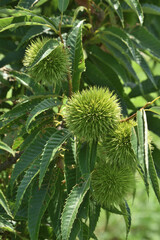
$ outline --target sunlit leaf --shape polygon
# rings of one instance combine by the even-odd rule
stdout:
[[[5,143],[1,141],[0,142],[0,149],[1,149],[10,153],[14,156],[15,156],[15,152]]]

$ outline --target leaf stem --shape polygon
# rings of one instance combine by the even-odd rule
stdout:
[[[156,101],[159,99],[160,99],[160,96],[157,97],[157,98],[150,102],[148,102],[141,108],[139,110],[140,112],[143,108],[144,109],[150,105],[151,105]],[[120,120],[120,122],[124,122],[128,121],[133,118],[136,117],[137,113],[138,112],[135,113],[129,117],[125,119]]]

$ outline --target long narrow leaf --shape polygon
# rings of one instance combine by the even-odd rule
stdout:
[[[91,236],[93,233],[96,227],[100,214],[100,206],[95,203],[90,201],[89,216],[89,235]]]
[[[160,189],[159,182],[155,167],[154,162],[152,156],[151,150],[149,148],[149,173],[153,189],[157,198],[160,204]]]
[[[20,0],[18,4],[18,6],[24,8],[28,9],[32,7],[34,6],[32,5],[36,5],[34,4],[38,3],[39,0],[26,0],[28,1],[24,0]]]
[[[83,51],[82,44],[82,30],[83,20],[76,25],[68,36],[67,43],[67,45],[70,50],[71,59],[72,65],[72,78],[73,90],[74,92],[79,90],[81,74],[85,69],[85,63]]]
[[[116,12],[120,19],[122,24],[123,27],[124,25],[124,21],[123,12],[121,7],[120,2],[119,0],[106,0],[110,5]]]
[[[54,133],[51,136],[45,145],[44,149],[43,150],[40,166],[40,174],[39,181],[39,185],[40,187],[42,183],[46,172],[50,162],[54,157],[56,153],[63,143],[70,135],[70,134],[67,130],[63,129],[65,130],[58,130]]]
[[[125,221],[126,227],[126,240],[128,239],[128,235],[130,231],[131,225],[131,212],[127,202],[126,201],[120,205],[120,207],[122,211],[124,214],[123,216]]]
[[[160,107],[159,106],[156,106],[152,107],[146,110],[152,112],[156,114],[160,115]]]
[[[31,68],[33,67],[49,55],[59,44],[57,40],[53,39],[49,39],[44,45],[38,52],[34,59],[34,60],[31,66],[28,67]]]
[[[139,145],[138,154],[138,158],[139,162],[143,164],[144,162],[144,128],[143,123],[142,112],[141,110],[137,112],[137,121],[138,137]]]
[[[150,32],[149,32],[146,28],[138,26],[140,27],[136,27],[131,33],[132,38],[139,47],[139,48],[143,50],[147,53],[149,52],[153,57],[160,58],[160,41]]]
[[[27,119],[26,124],[26,128],[28,132],[28,129],[31,123],[34,119],[37,116],[43,112],[58,105],[59,104],[61,103],[55,100],[50,98],[51,99],[46,99],[42,101],[36,106],[34,108],[30,113]]]
[[[132,127],[131,140],[131,145],[133,150],[136,157],[138,157],[138,141],[136,132],[134,127]]]
[[[149,166],[148,155],[148,130],[147,117],[145,112],[143,109],[142,114],[143,112],[144,127],[144,161],[147,174],[148,175]]]
[[[160,15],[160,7],[156,5],[152,4],[144,3],[146,4],[142,4],[143,12],[149,14]]]
[[[69,139],[66,146],[66,150],[64,156],[64,163],[65,177],[67,188],[67,190],[68,194],[76,183],[76,164],[75,160],[74,151],[76,151],[75,148],[76,147],[74,141],[75,140]]]
[[[38,158],[40,159],[41,154],[46,143],[50,137],[56,130],[57,129],[52,128],[48,128],[44,130],[46,131],[41,131],[37,133],[37,134],[33,139],[20,158],[20,159],[16,164],[11,176],[11,180],[10,182],[12,188],[13,186],[13,185],[18,176],[29,167],[36,158]]]
[[[0,149],[4,150],[10,153],[14,156],[15,156],[15,152],[5,143],[1,141],[0,142]]]
[[[67,8],[69,3],[69,0],[58,0],[58,7],[62,14]]]
[[[12,17],[9,17],[0,19],[0,32],[11,28],[16,28],[20,26],[33,25],[42,25],[50,28],[56,32],[57,32],[57,26],[53,19],[51,21],[49,18],[36,15],[33,11],[30,11],[26,9],[25,10],[13,9],[2,9],[4,10],[0,10],[3,14],[10,15],[8,16],[12,15]]]
[[[39,164],[39,159],[38,157],[35,161],[27,171],[20,184],[17,191],[15,206],[15,211],[14,213],[16,214],[19,208],[24,195],[28,187],[32,181],[38,173],[39,172],[39,168],[40,162]]]
[[[83,176],[84,176],[90,173],[90,148],[88,143],[86,142],[84,143],[83,143],[80,149],[79,154],[79,164],[82,175]]]
[[[62,221],[61,228],[62,240],[68,240],[75,220],[78,212],[78,210],[83,200],[83,199],[87,192],[89,188],[90,184],[90,179],[88,176],[88,178],[81,186],[77,185],[73,188],[66,202],[62,215]]]
[[[40,94],[39,95],[42,93],[43,94],[46,92],[43,86],[39,84],[33,79],[28,75],[27,74],[15,71],[11,71],[10,74],[13,77],[28,89],[32,92],[36,94]]]
[[[6,219],[1,216],[0,217],[0,229],[5,232],[5,231],[9,232],[16,233],[16,231],[11,223]]]
[[[140,5],[139,0],[125,0],[125,1],[136,13],[138,17],[141,24],[142,26],[144,18],[143,11],[141,4]]]
[[[64,201],[64,195],[63,197],[64,191],[64,186],[62,185],[62,181],[64,178],[65,177],[61,174],[59,174],[58,177],[55,188],[55,193],[49,204],[48,208],[48,212],[51,220],[51,224],[53,228],[53,231],[56,236],[56,238],[57,240],[61,240],[61,214],[63,209]]]
[[[59,174],[56,171],[55,174],[54,172],[55,176],[53,176],[53,168],[51,172],[50,170],[49,176],[47,176],[47,180],[46,181],[40,189],[39,190],[37,179],[36,180],[34,183],[31,194],[28,209],[28,226],[31,240],[38,240],[39,231],[41,220],[47,208],[49,203],[53,196],[55,191],[56,180],[57,180]]]
[[[1,190],[0,191],[0,204],[4,209],[9,216],[13,217],[10,209],[6,198]]]

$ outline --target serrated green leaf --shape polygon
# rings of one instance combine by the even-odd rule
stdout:
[[[124,212],[119,210],[116,206],[113,205],[107,208],[105,207],[104,209],[111,213],[113,213],[119,215],[124,215],[125,213]]]
[[[40,163],[39,158],[37,158],[26,172],[18,188],[17,192],[15,205],[14,214],[16,214],[19,208],[22,201],[24,195],[28,187],[32,181],[36,176],[39,172],[39,167]]]
[[[148,53],[154,57],[158,58],[159,60],[160,56],[160,41],[150,32],[144,27],[139,27],[141,26],[137,27],[131,32],[131,34],[132,38],[140,49],[144,50],[147,54]]]
[[[46,27],[42,25],[43,26],[39,25],[41,26],[34,26],[30,27],[28,31],[25,32],[25,34],[20,41],[20,43],[18,45],[17,49],[18,49],[27,41],[35,37],[36,36],[41,34],[44,33],[50,29]]]
[[[81,146],[79,153],[79,165],[82,176],[85,177],[86,174],[87,176],[90,172],[90,148],[88,143],[86,142],[84,142]]]
[[[100,206],[98,205],[94,202],[90,201],[89,214],[89,235],[91,236],[93,233],[96,227],[100,214]]]
[[[90,172],[92,172],[94,170],[96,158],[97,156],[97,147],[98,141],[97,140],[93,140],[91,147],[90,160]]]
[[[15,156],[15,152],[5,143],[1,141],[0,142],[0,149],[4,150],[10,153],[14,156]]]
[[[13,225],[8,221],[6,220],[8,219],[6,219],[1,216],[0,217],[0,228],[2,231],[6,231],[14,233],[16,233],[16,230],[14,230]]]
[[[27,132],[31,123],[35,118],[37,116],[43,112],[60,104],[60,102],[57,102],[59,101],[52,99],[54,98],[48,98],[50,99],[46,99],[42,101],[36,106],[33,109],[30,113],[27,119],[26,124],[26,128]]]
[[[63,174],[59,174],[58,177],[56,185],[55,193],[49,204],[48,208],[48,212],[51,220],[51,224],[53,228],[53,230],[57,240],[61,240],[61,214],[63,209],[64,201],[64,186],[62,185],[62,181],[64,178]]]
[[[149,166],[148,155],[148,130],[147,117],[144,109],[142,110],[144,125],[144,162],[146,171],[146,175],[148,175]]]
[[[144,183],[146,190],[146,192],[149,198],[149,184],[148,179],[143,169],[140,165],[137,165],[137,169]]]
[[[131,212],[128,204],[126,200],[125,202],[120,205],[120,207],[122,211],[124,214],[123,216],[125,221],[126,227],[126,240],[128,239],[128,235],[130,231],[131,225]]]
[[[138,50],[136,52],[136,62],[139,66],[140,65],[144,72],[145,73],[152,83],[155,89],[157,89],[157,88],[154,78],[150,69],[147,63]]]
[[[114,87],[112,83],[108,77],[103,73],[103,71],[98,68],[95,64],[88,60],[86,62],[86,72],[84,74],[86,82],[90,84],[90,85],[94,85],[103,87],[107,87],[111,90],[114,90]],[[94,67],[94,72],[93,70]],[[97,81],[98,78],[98,83]]]
[[[77,220],[78,218],[81,219],[85,219],[86,221],[88,220],[89,208],[90,194],[90,192],[88,191],[85,196],[82,203],[79,208],[77,216]]]
[[[54,157],[56,153],[63,143],[70,135],[70,133],[65,129],[61,130],[58,130],[50,136],[50,137],[46,143],[44,148],[43,150],[40,166],[40,172],[39,183],[39,187],[40,187],[43,181],[44,177],[50,162],[51,162]]]
[[[30,99],[30,98],[18,104],[11,110],[7,112],[0,116],[0,129],[2,129],[6,126],[13,122],[15,120],[21,117],[31,110],[34,106],[38,104],[41,98],[40,96],[39,98],[35,99]]]
[[[53,168],[52,170],[47,177],[46,182],[42,185],[40,189],[39,190],[37,179],[36,180],[33,185],[31,194],[28,207],[28,227],[31,240],[38,240],[39,231],[41,220],[49,204],[49,203],[53,196],[55,191],[56,180],[57,180],[59,173],[55,172],[54,174],[55,174],[53,177]]]
[[[152,156],[151,150],[149,148],[149,173],[152,185],[152,187],[159,202],[160,204],[160,191],[159,182],[155,167],[154,162]]]
[[[98,240],[94,233],[91,234],[93,235],[89,235],[89,228],[87,224],[81,221],[80,224],[81,222],[81,226],[80,231],[78,236],[79,238],[79,240],[85,240],[83,239],[87,240],[94,239],[94,240]]]
[[[138,144],[137,135],[134,127],[132,127],[131,140],[131,145],[133,150],[136,157],[138,157]]]
[[[85,69],[85,63],[83,51],[82,42],[82,29],[83,21],[80,21],[73,29],[69,35],[68,34],[67,45],[69,49],[72,65],[72,79],[73,91],[75,92],[79,90],[81,74]]]
[[[89,57],[92,56],[99,59],[102,62],[109,66],[117,75],[120,79],[122,81],[125,83],[129,82],[130,80],[126,73],[125,69],[119,63],[113,56],[101,50],[98,46],[94,45],[92,46],[90,46],[88,50],[89,50],[88,53]],[[120,83],[118,81],[117,87],[121,89],[122,88],[122,84],[118,84]],[[114,79],[112,79],[114,82],[115,83]]]
[[[124,20],[123,13],[119,0],[106,0],[110,5],[116,12],[120,19],[122,24],[123,27],[124,25]]]
[[[143,12],[149,14],[160,15],[160,7],[156,5],[147,3],[143,4],[142,3]]]
[[[52,128],[48,128],[46,129],[38,132],[37,135],[36,134],[27,148],[26,148],[24,152],[21,156],[19,161],[15,164],[15,167],[12,173],[11,178],[10,184],[12,188],[13,186],[13,185],[18,176],[28,168],[33,162],[36,158],[38,158],[40,159],[41,154],[46,143],[50,137],[56,130],[57,129]]]
[[[81,221],[81,226],[80,231],[78,235],[79,240],[83,240],[83,239],[87,240],[91,239],[89,237],[89,228],[86,224]]]
[[[160,107],[159,106],[156,106],[152,107],[146,110],[152,112],[156,114],[160,115]]]
[[[32,68],[45,58],[52,52],[53,52],[56,47],[59,46],[59,42],[57,40],[53,39],[49,39],[44,45],[38,52],[32,64],[32,65],[29,66],[29,68]]]
[[[1,190],[0,191],[0,204],[6,212],[10,217],[13,217],[10,209],[6,198]]]
[[[78,211],[79,208],[83,200],[83,199],[87,192],[89,188],[90,184],[90,177],[88,177],[88,179],[80,186],[81,185],[76,185],[72,190],[68,198],[67,199],[62,215],[61,220],[62,218],[61,228],[62,240],[68,240],[71,232],[72,227],[77,215]]]
[[[112,28],[108,28],[106,31],[102,32],[102,38],[104,38],[108,43],[112,45],[123,53],[127,56],[129,57],[127,58],[134,61],[139,65],[140,65],[143,70],[146,74],[153,84],[155,88],[157,88],[155,83],[154,78],[149,67],[147,63],[138,50],[139,49],[136,49],[133,43],[133,42],[126,33],[126,32],[121,29],[114,27],[110,27]]]
[[[149,79],[145,80],[141,83],[141,86],[143,90],[143,97],[146,97],[144,96],[150,93],[155,92],[155,88],[152,83]],[[132,89],[133,90],[129,93],[129,97],[132,98],[136,97],[140,95],[142,95],[142,93],[139,85],[135,85]],[[154,76],[155,83],[158,89],[160,88],[160,80],[159,82],[160,76]]]
[[[138,148],[138,157],[139,163],[142,163],[143,165],[144,161],[144,128],[142,115],[142,111],[141,110],[137,112],[137,122],[138,138],[139,145]]]
[[[141,4],[140,5],[139,0],[123,0],[134,10],[137,15],[139,19],[141,26],[143,23],[144,19],[143,10]]]
[[[66,148],[64,156],[64,163],[65,177],[67,189],[68,194],[76,183],[76,164],[75,160],[74,151],[76,151],[76,146],[76,142],[75,140],[69,139],[66,145]]]
[[[42,25],[50,28],[54,31],[57,32],[56,25],[53,20],[50,20],[49,18],[36,15],[34,12],[27,10],[8,9],[5,9],[1,10],[0,9],[0,13],[2,11],[2,13],[8,15],[12,15],[12,17],[1,18],[0,21],[0,32],[7,30],[7,29],[16,28],[20,26],[33,25]]]
[[[19,17],[12,17],[4,18],[0,19],[0,32],[4,31],[8,29],[14,28],[18,28],[18,27],[22,26],[26,25],[24,26],[39,25],[43,25],[47,27],[49,27],[49,24],[45,23],[47,22],[41,19],[43,18],[36,16],[38,17],[30,16],[21,16]]]
[[[131,63],[126,56],[127,55],[125,55],[119,50],[114,47],[106,41],[104,40],[103,42],[105,46],[109,49],[115,58],[120,62],[121,62],[121,63],[132,77],[137,81],[139,82],[139,79],[136,73],[131,64]]]
[[[10,76],[14,77],[18,81],[33,93],[41,95],[39,94],[44,93],[46,92],[46,91],[43,86],[39,84],[33,79],[28,75],[24,73],[15,71],[11,71],[10,74]]]
[[[27,9],[31,8],[37,3],[38,3],[39,0],[26,0],[28,1],[24,0],[20,0],[18,4],[18,7],[26,8]]]
[[[73,225],[73,227],[71,231],[71,233],[69,239],[70,240],[75,240],[81,229],[81,223],[80,219],[76,219]]]
[[[61,13],[62,13],[67,9],[69,2],[69,0],[58,0],[58,7]]]

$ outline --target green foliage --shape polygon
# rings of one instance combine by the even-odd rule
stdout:
[[[150,186],[160,203],[160,188],[159,184],[160,170],[160,164],[158,160],[160,155],[160,99],[159,95],[160,79],[159,71],[160,63],[160,31],[159,27],[160,9],[160,1],[116,0],[98,0],[94,1],[72,0],[29,1],[21,0],[2,0],[0,4],[0,105],[0,180],[0,233],[4,239],[56,239],[60,240],[91,239],[97,239],[95,232],[101,209],[104,208],[107,213],[107,221],[110,214],[122,215],[126,226],[126,239],[129,238],[129,233],[132,228],[131,221],[131,210],[128,203],[132,196],[136,199],[136,186],[137,178],[141,178],[148,196]],[[144,201],[139,198],[139,202]]]

